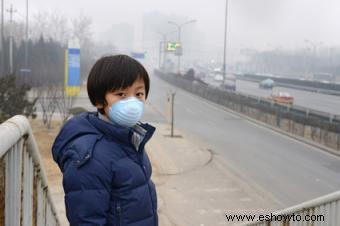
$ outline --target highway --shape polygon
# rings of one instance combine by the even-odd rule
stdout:
[[[280,203],[282,207],[287,207],[336,191],[340,189],[340,158],[334,156],[313,147],[277,133],[241,118],[226,111],[221,107],[215,105],[182,90],[177,89],[175,100],[175,127],[205,144],[209,145],[213,151],[224,158],[231,169],[237,173],[243,180],[247,181],[252,185],[264,191],[267,195]],[[171,85],[152,75],[150,96],[148,100],[150,105],[159,112],[158,117],[146,115],[145,120],[161,119],[166,107],[167,91],[171,89]],[[241,87],[253,86],[242,82]]]
[[[266,98],[270,96],[272,92],[276,92],[281,91],[290,93],[294,98],[294,104],[307,108],[328,113],[335,115],[340,115],[340,96],[330,95],[319,93],[301,90],[284,87],[278,87],[280,86],[275,87],[271,90],[260,89],[257,82],[246,81],[242,80],[236,80],[236,91],[242,93]],[[210,84],[214,86],[219,86],[220,82],[216,82],[211,78],[206,78],[205,81]]]
[[[329,113],[336,115],[340,115],[340,96],[322,94],[320,93],[306,91],[295,89],[283,87],[274,87],[273,89],[274,92],[278,91],[282,91],[290,93],[294,98],[294,104],[297,105],[316,110]],[[272,90],[266,90],[258,88],[258,83],[249,81],[237,80],[236,85],[237,91],[248,94],[264,97],[269,97],[272,92]]]

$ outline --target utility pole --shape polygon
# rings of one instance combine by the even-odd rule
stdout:
[[[227,41],[227,30],[228,18],[227,20],[228,16],[228,0],[226,0],[225,15],[225,21],[224,38],[224,46],[223,63],[223,67],[222,71],[223,75],[223,84],[225,84],[226,76],[226,57]]]
[[[14,11],[12,4],[9,10],[6,11],[10,13],[10,38],[9,55],[10,71],[11,76],[13,73],[13,36],[12,32],[13,24],[13,13],[17,12],[16,11],[15,9]]]
[[[181,73],[180,69],[181,65],[181,56],[183,53],[181,38],[181,34],[182,26],[178,26],[178,42],[180,46],[179,52],[177,53],[178,55],[177,66],[178,64],[178,75],[182,74]]]
[[[26,24],[25,39],[25,69],[28,69],[28,0],[26,0]]]
[[[0,27],[1,25],[0,42],[0,53],[1,51],[0,60],[0,76],[2,76],[4,72],[4,0],[1,0],[1,22]]]

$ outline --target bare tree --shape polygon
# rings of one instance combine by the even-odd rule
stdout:
[[[46,36],[44,35],[48,34],[48,30],[49,24],[47,19],[49,14],[46,12],[40,12],[38,13],[33,15],[33,19],[31,24],[30,27],[30,36],[31,38],[36,40],[40,38],[42,36]]]
[[[71,110],[73,107],[75,100],[76,96],[67,96],[65,91],[65,87],[61,85],[44,85],[46,86],[41,86],[35,89],[35,93],[30,94],[38,98],[37,104],[39,104],[39,110],[41,111],[43,124],[49,129],[51,128],[52,120],[54,119],[55,113],[59,113],[63,123],[65,123],[72,113]]]
[[[30,27],[31,27],[31,37],[36,40],[38,39],[42,36],[46,39],[50,39],[50,38],[54,40],[64,44],[68,42],[67,41],[71,36],[71,30],[68,26],[68,21],[66,17],[62,15],[56,14],[50,14],[46,12],[40,12],[34,15],[33,16],[33,21]]]
[[[58,95],[57,106],[60,114],[62,118],[62,121],[64,124],[71,114],[71,110],[74,104],[75,98],[75,96],[67,96],[64,87],[59,87],[58,90]]]
[[[68,26],[68,22],[66,18],[66,17],[56,14],[51,14],[49,20],[50,26],[50,34],[51,38],[58,41],[62,43],[67,43],[71,35],[71,31]]]
[[[47,85],[37,88],[37,90],[38,102],[41,108],[41,109],[43,124],[47,126],[48,129],[50,129],[53,116],[57,109],[58,105],[58,100],[57,96],[58,94],[58,90],[57,86],[50,85],[46,86]]]
[[[24,38],[25,34],[25,24],[22,22],[18,21],[13,21],[13,23],[11,26],[9,23],[5,23],[4,26],[4,31],[5,37],[7,37],[12,33],[13,38],[16,43],[19,43]]]
[[[83,47],[88,47],[89,44],[92,44],[91,38],[92,34],[91,32],[92,20],[90,17],[83,14],[80,14],[78,18],[72,20],[72,36],[78,38],[80,41],[80,46]]]

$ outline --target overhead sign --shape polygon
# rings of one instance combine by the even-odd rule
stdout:
[[[166,49],[166,51],[172,52],[176,51],[176,49],[180,48],[181,44],[180,46],[180,43],[174,42],[167,42]]]
[[[65,87],[66,95],[69,96],[75,96],[79,95],[80,91],[80,49],[76,44],[72,43],[73,44],[69,44],[69,46],[67,50],[65,50]]]

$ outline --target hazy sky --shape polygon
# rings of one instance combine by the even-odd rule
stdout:
[[[313,45],[327,47],[334,46],[340,46],[340,0],[229,0],[228,44],[236,48],[243,47],[257,47],[262,49],[307,47]],[[98,0],[29,0],[30,12],[47,11],[75,17],[81,13],[91,16],[93,20],[93,29],[94,37],[97,37],[112,24],[125,22],[140,27],[143,12],[157,11],[167,14],[184,15],[197,21],[195,25],[197,29],[206,34],[206,43],[223,46],[223,39],[225,0],[163,0],[124,0],[120,1]],[[14,17],[21,21],[25,13],[25,0],[5,0],[6,9],[12,3],[19,13]],[[310,42],[303,41],[308,39]]]

